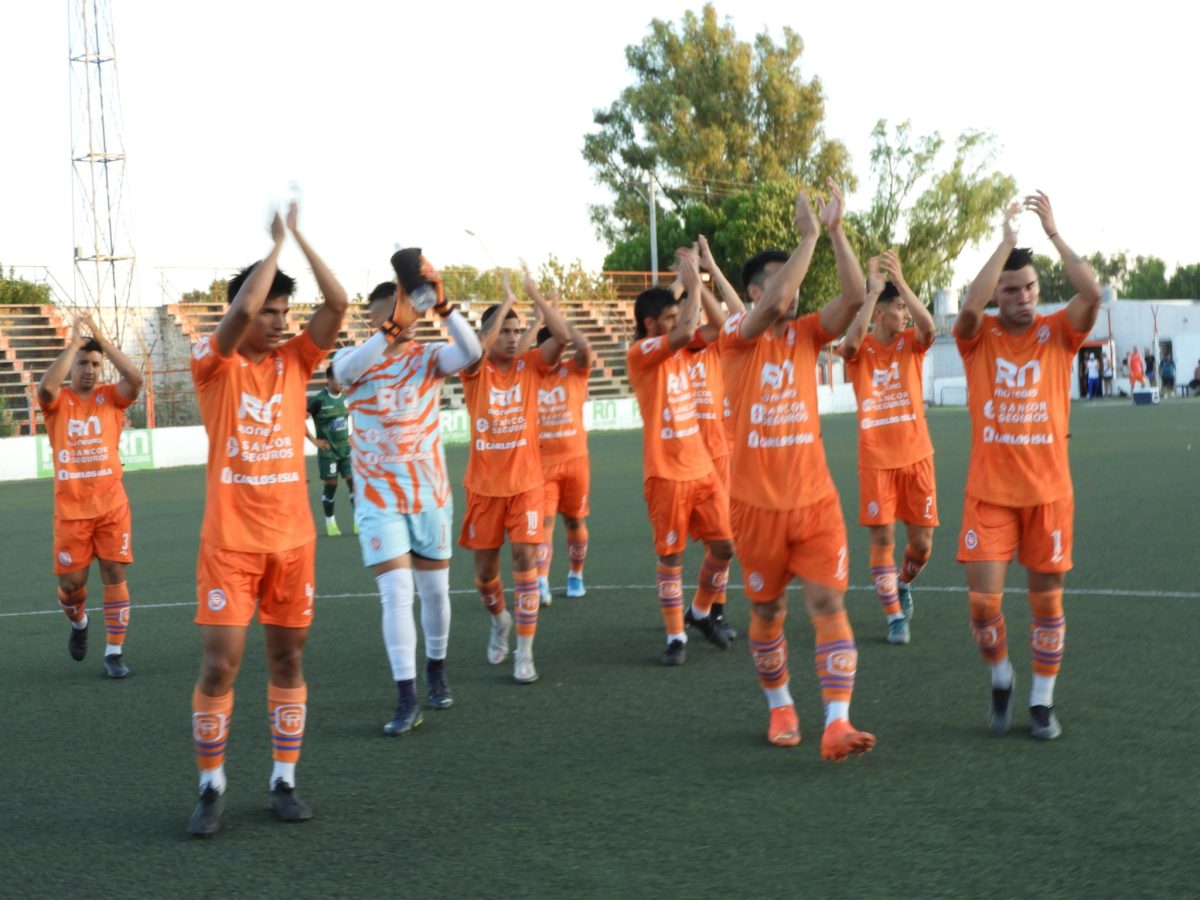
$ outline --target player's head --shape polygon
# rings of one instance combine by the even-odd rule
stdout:
[[[296,288],[296,281],[277,269],[267,292],[267,298],[250,324],[242,340],[241,347],[254,352],[270,352],[282,343],[288,326],[287,319],[290,299]],[[261,261],[241,270],[229,280],[227,291],[230,304],[237,297],[246,283],[252,271]]]
[[[679,313],[679,302],[670,289],[663,287],[652,287],[638,295],[635,301],[634,312],[636,323],[635,333],[637,338],[655,337],[668,333],[677,322]]]
[[[333,363],[330,363],[325,370],[325,374],[327,382],[327,386],[330,393],[336,395],[342,393],[342,386],[335,376]]]
[[[906,302],[896,286],[888,280],[876,303],[873,318],[875,328],[891,334],[903,330],[909,320],[909,316]]]
[[[742,267],[742,284],[748,300],[753,304],[758,302],[762,295],[767,281],[777,273],[789,259],[789,254],[779,249],[770,249],[761,252],[750,258]]]
[[[510,307],[503,321],[498,326],[494,337],[488,349],[489,358],[499,362],[510,361],[516,357],[522,330],[520,316]],[[503,304],[493,304],[484,311],[481,318],[482,330],[487,330],[491,322],[501,311]]]
[[[553,336],[549,328],[543,325],[538,331],[535,337],[536,345],[539,347]]]
[[[90,392],[100,379],[104,355],[100,343],[94,338],[90,338],[78,351],[72,364],[70,378],[70,383],[73,390],[84,393]]]
[[[1014,248],[1005,262],[994,295],[999,311],[999,318],[1005,324],[1018,327],[1025,327],[1032,324],[1039,297],[1039,285],[1037,273],[1033,264],[1033,250],[1026,248]]]
[[[373,331],[379,330],[391,315],[397,301],[400,290],[395,282],[387,281],[378,284],[373,288],[366,300],[366,307],[368,324]],[[419,322],[415,320],[392,342],[403,342],[414,339]]]

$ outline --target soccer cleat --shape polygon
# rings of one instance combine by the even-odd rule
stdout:
[[[910,585],[899,582],[897,584],[898,594],[901,610],[904,615],[906,620],[911,621],[913,617],[914,604]]]
[[[313,814],[311,810],[295,793],[294,787],[285,783],[282,778],[277,778],[269,794],[269,810],[280,820],[290,822],[304,821],[312,818]]]
[[[353,525],[353,533],[355,536],[359,535],[359,527],[357,522],[355,521]]]
[[[414,699],[411,705],[402,701],[397,707],[393,719],[383,726],[383,730],[386,735],[393,736],[401,736],[409,734],[419,728],[423,722],[419,703]]]
[[[487,659],[490,664],[497,665],[503,662],[509,654],[509,637],[512,625],[512,616],[506,609],[497,616],[493,616],[490,636],[487,647]]]
[[[541,607],[549,607],[552,603],[553,598],[547,578],[542,576],[538,576],[538,580],[539,598]]]
[[[910,641],[910,627],[907,618],[899,618],[888,623],[888,632],[886,638],[887,643],[894,645],[907,645]]]
[[[337,537],[341,536],[340,530],[335,520],[326,520],[326,534],[330,537]]]
[[[123,662],[122,654],[109,654],[104,657],[105,674],[110,678],[115,679],[121,679],[126,677],[130,673],[128,668]]]
[[[820,754],[823,760],[842,761],[852,754],[861,755],[872,750],[876,742],[874,735],[854,729],[847,719],[836,719],[827,726],[822,737]]]
[[[518,652],[514,656],[514,671],[513,675],[515,682],[523,684],[529,684],[538,680],[539,676],[535,668],[532,654],[526,654]]]
[[[577,599],[586,596],[586,590],[582,574],[569,573],[567,577],[566,592],[566,597],[572,599]]]
[[[88,645],[88,626],[78,629],[72,625],[69,637],[68,644],[69,653],[74,660],[78,661],[82,661],[86,656]]]
[[[1030,708],[1031,720],[1030,733],[1033,738],[1045,741],[1054,740],[1060,736],[1062,730],[1052,706],[1036,705]]]
[[[1011,685],[1007,688],[999,688],[993,687],[991,701],[989,707],[989,727],[992,735],[1001,736],[1008,734],[1011,727],[1012,717],[1012,697],[1014,685]]]
[[[738,632],[728,621],[724,616],[725,603],[714,603],[709,614],[715,617],[720,623],[723,630],[731,642],[738,637]]]
[[[721,629],[717,618],[711,614],[703,619],[697,619],[693,615],[690,605],[684,615],[685,624],[701,632],[708,641],[722,650],[728,649],[730,643],[725,631]]]
[[[678,639],[674,639],[669,642],[666,649],[661,657],[661,661],[664,666],[681,666],[685,664],[687,659],[686,646],[686,642]]]
[[[770,743],[776,746],[790,747],[799,745],[802,741],[798,717],[793,704],[770,708],[770,718],[767,738]]]
[[[442,710],[449,709],[453,704],[453,698],[445,675],[444,668],[433,675],[427,667],[426,673],[428,690],[427,697],[427,705],[430,710]]]
[[[208,785],[201,794],[188,822],[187,829],[190,834],[197,836],[205,836],[216,833],[220,828],[220,819],[224,806],[224,794]]]

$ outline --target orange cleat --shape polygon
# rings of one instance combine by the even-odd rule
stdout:
[[[800,727],[794,705],[771,708],[768,735],[768,740],[772,745],[789,747],[799,745],[801,741]]]
[[[836,719],[825,728],[821,743],[821,759],[826,760],[842,761],[852,754],[861,755],[872,750],[876,742],[875,736],[869,733],[856,730],[847,719]]]

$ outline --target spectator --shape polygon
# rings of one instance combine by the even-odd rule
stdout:
[[[1164,354],[1159,367],[1163,397],[1175,397],[1176,375],[1176,367],[1170,352]]]
[[[1103,377],[1103,396],[1110,397],[1113,395],[1113,390],[1114,372],[1111,358],[1104,352],[1102,365]]]
[[[1145,375],[1145,366],[1143,358],[1137,346],[1134,346],[1129,356],[1129,370],[1130,386],[1131,392],[1136,389],[1139,384],[1143,388],[1147,387]]]
[[[1146,354],[1144,359],[1147,378],[1149,386],[1153,387],[1157,385],[1156,376],[1156,356],[1151,352]]]
[[[1194,368],[1193,378],[1188,387],[1190,392],[1196,392],[1200,391],[1200,362],[1199,360],[1195,370]]]
[[[1097,355],[1093,353],[1087,355],[1085,362],[1086,373],[1087,377],[1087,394],[1089,401],[1094,399],[1101,394],[1100,380],[1101,372],[1099,361]]]

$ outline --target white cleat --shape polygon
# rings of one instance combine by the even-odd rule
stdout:
[[[526,684],[535,682],[539,677],[535,667],[532,654],[526,654],[518,653],[514,655],[514,680],[519,683]]]
[[[506,610],[499,615],[492,617],[492,626],[487,648],[487,659],[490,664],[497,665],[503,662],[507,657],[510,651],[509,640],[512,624],[512,615]]]

